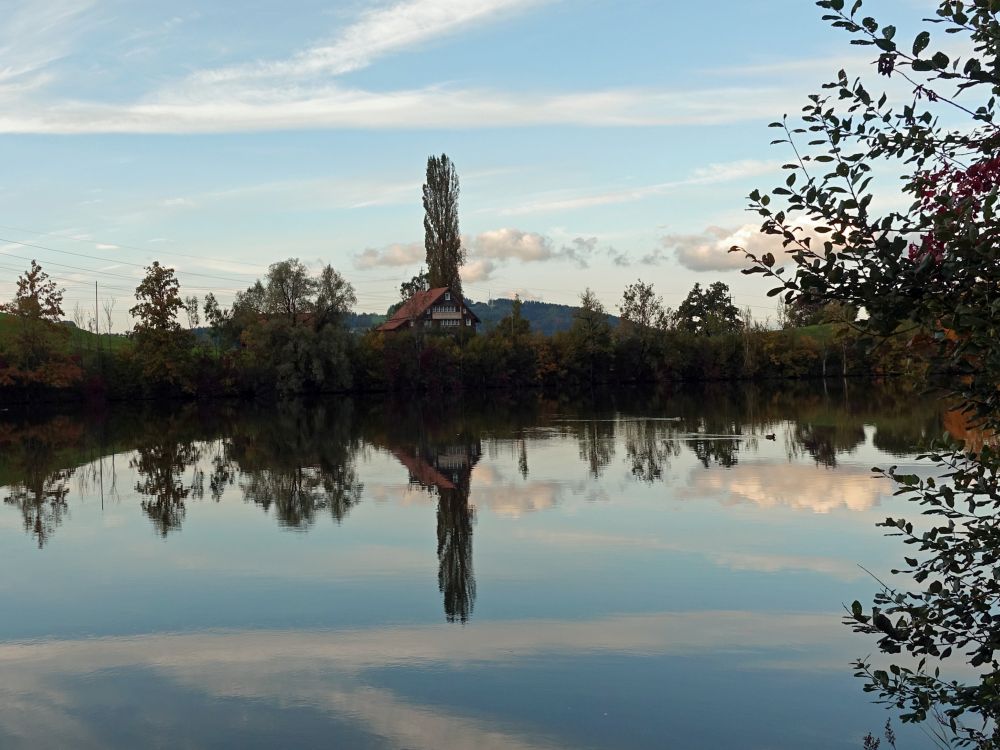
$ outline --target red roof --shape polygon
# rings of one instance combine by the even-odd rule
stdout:
[[[398,309],[390,320],[376,328],[380,331],[392,331],[404,327],[424,314],[426,310],[438,301],[445,293],[450,291],[450,287],[441,287],[423,291],[417,292]],[[462,300],[463,304],[471,317],[479,324],[480,320]]]

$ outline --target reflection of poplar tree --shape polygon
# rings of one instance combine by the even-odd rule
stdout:
[[[472,612],[476,596],[476,584],[473,569],[472,531],[473,512],[468,503],[469,492],[468,485],[463,483],[463,488],[450,489],[440,488],[437,516],[438,555],[439,561],[439,589],[444,595],[444,608],[448,622],[467,622]]]
[[[201,454],[192,443],[181,443],[170,441],[138,448],[136,457],[129,464],[136,470],[140,477],[136,484],[135,490],[147,496],[142,502],[142,508],[152,521],[158,533],[165,537],[169,531],[180,527],[185,514],[185,500],[190,496],[200,497],[203,493],[203,476],[197,472],[190,486],[186,486],[180,476],[186,468],[196,463]]]

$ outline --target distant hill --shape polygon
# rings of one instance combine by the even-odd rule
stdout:
[[[551,335],[557,332],[570,330],[574,321],[574,315],[579,308],[573,306],[537,301],[522,301],[522,317],[529,321],[533,332]],[[499,298],[488,303],[478,302],[469,305],[482,322],[482,331],[492,330],[498,321],[511,314],[513,299]],[[613,326],[618,324],[618,317],[608,315],[608,321]]]
[[[531,323],[531,331],[549,335],[562,331],[568,331],[572,326],[577,307],[538,301],[522,301],[522,316]],[[500,320],[511,313],[513,299],[500,298],[488,302],[470,302],[470,307],[483,323],[479,331],[485,332],[493,329]],[[365,331],[385,321],[387,316],[375,314],[349,314],[347,321],[348,328],[355,331]],[[609,314],[608,319],[612,326],[617,325],[618,318]]]

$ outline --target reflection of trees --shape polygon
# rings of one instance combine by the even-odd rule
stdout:
[[[338,524],[360,500],[363,487],[357,476],[355,458],[361,444],[355,434],[350,401],[341,401],[330,404],[309,405],[298,402],[286,402],[274,413],[243,425],[226,442],[226,459],[239,469],[244,500],[258,505],[268,512],[273,508],[280,525],[296,529],[308,529],[322,513],[329,513]]]
[[[73,475],[73,470],[58,470],[48,474],[38,473],[26,479],[25,483],[11,487],[10,492],[4,499],[5,503],[19,508],[23,518],[25,531],[31,534],[36,540],[39,548],[43,547],[60,524],[67,509],[66,497],[69,491],[68,479]]]
[[[3,503],[18,509],[22,516],[25,531],[33,537],[40,548],[45,546],[68,512],[67,500],[70,479],[76,471],[69,464],[77,465],[85,461],[77,445],[82,439],[82,428],[66,417],[57,417],[38,424],[0,424],[0,482],[8,483],[8,490]]]
[[[695,428],[687,437],[684,442],[706,469],[713,464],[730,469],[738,463],[744,425],[739,421],[732,421],[725,416],[713,414],[709,411],[708,416],[698,420]]]
[[[663,479],[663,472],[671,457],[679,455],[681,447],[675,436],[675,430],[669,422],[646,419],[635,419],[625,421],[623,428],[626,455],[631,467],[632,476],[640,480],[651,483]]]
[[[130,462],[130,466],[136,470],[139,476],[135,490],[146,496],[142,501],[142,508],[152,521],[158,533],[165,537],[170,530],[178,529],[183,521],[186,511],[185,502],[188,497],[202,499],[204,492],[204,474],[195,465],[202,453],[193,442],[179,442],[169,439],[158,443],[146,445],[137,449],[136,455]],[[188,467],[194,467],[193,475],[189,483],[184,482],[182,475]]]
[[[247,473],[241,485],[245,500],[259,504],[267,513],[273,506],[277,518],[283,526],[304,529],[312,525],[320,512],[328,511],[339,524],[344,519],[350,509],[360,501],[362,485],[356,481],[351,468],[349,477],[342,476],[343,472],[332,473],[317,467],[294,467],[286,469],[274,469],[258,470]]]
[[[615,424],[613,420],[589,420],[579,424],[575,431],[579,446],[579,457],[587,464],[589,473],[592,477],[597,478],[602,474],[604,469],[611,461],[615,453]]]
[[[709,468],[713,463],[725,468],[731,468],[737,464],[740,445],[739,438],[727,436],[715,436],[713,437],[697,437],[688,439],[685,442],[705,468]]]
[[[838,455],[852,452],[865,442],[865,432],[862,424],[855,422],[845,422],[829,425],[819,425],[806,422],[800,422],[795,425],[793,437],[793,452],[804,451],[818,464],[830,467],[836,467]]]

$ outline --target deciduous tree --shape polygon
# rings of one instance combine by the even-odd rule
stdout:
[[[729,288],[725,283],[718,281],[703,290],[698,282],[678,308],[675,317],[677,329],[700,335],[715,335],[738,332],[742,326],[740,310],[733,303]]]
[[[427,290],[431,288],[427,272],[422,267],[419,273],[408,281],[401,283],[400,288],[400,297],[402,301],[408,300],[416,293]]]
[[[134,292],[137,302],[129,311],[135,321],[131,335],[135,342],[135,352],[148,388],[160,385],[187,386],[188,346],[191,334],[182,330],[177,316],[185,307],[180,291],[179,283],[172,268],[164,267],[155,260]]]
[[[14,300],[0,307],[0,311],[13,315],[18,321],[18,331],[16,341],[18,363],[25,371],[34,369],[51,359],[61,333],[57,326],[63,314],[62,306],[63,292],[36,261],[32,259],[30,268],[18,278]]]
[[[787,179],[769,194],[754,190],[750,201],[763,219],[762,231],[775,239],[774,253],[747,254],[754,265],[747,272],[764,274],[778,283],[772,294],[784,294],[787,301],[838,303],[864,309],[868,317],[856,324],[872,336],[888,336],[901,330],[931,354],[938,385],[950,391],[967,414],[994,431],[1000,426],[1000,335],[1000,263],[996,252],[1000,241],[1000,132],[996,120],[1000,82],[1000,4],[997,0],[941,1],[926,28],[904,42],[895,29],[861,13],[862,2],[819,0],[825,19],[877,55],[877,72],[911,93],[904,103],[843,70],[806,104],[798,120],[786,117],[772,125],[791,148]],[[882,472],[928,514],[923,520],[889,517],[882,524],[911,547],[898,585],[885,584],[870,609],[854,601],[846,618],[857,630],[876,636],[882,653],[910,655],[886,669],[875,668],[867,658],[858,661],[857,672],[880,699],[905,711],[904,722],[936,717],[955,742],[982,748],[998,748],[1000,712],[1000,583],[996,575],[1000,551],[996,521],[1000,505],[1000,455],[989,446],[977,451],[941,449],[927,456],[939,467],[936,478],[890,470]],[[906,172],[896,184],[911,201],[902,211],[877,211],[875,167],[901,163]],[[957,680],[940,673],[956,657],[968,662]],[[953,35],[947,50],[931,45],[935,27]],[[973,714],[974,723],[962,723],[963,714]]]

